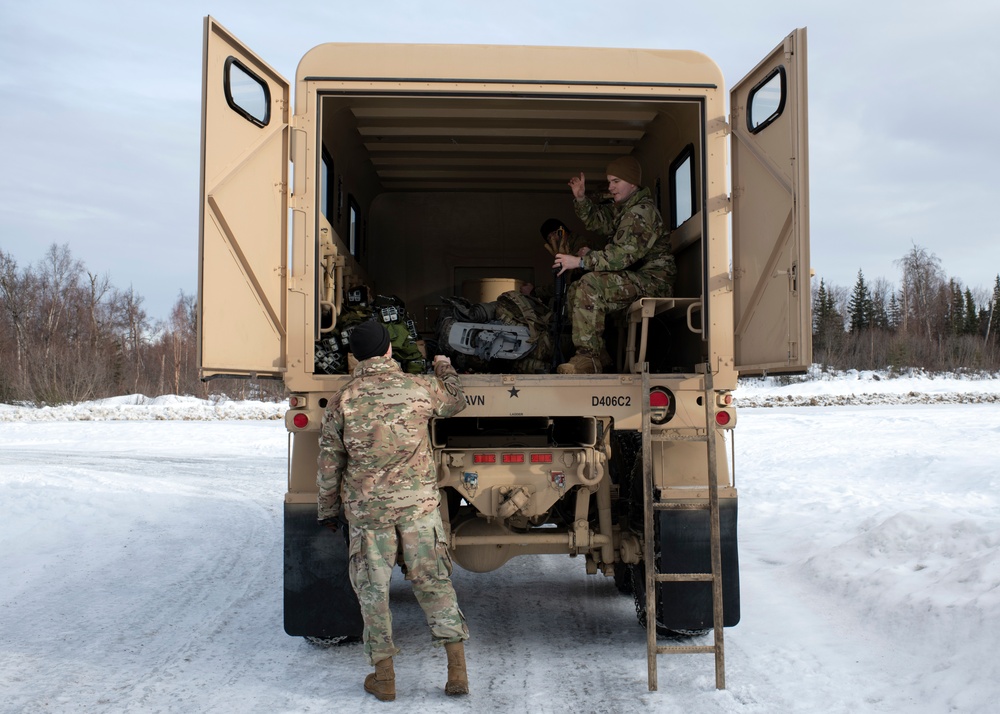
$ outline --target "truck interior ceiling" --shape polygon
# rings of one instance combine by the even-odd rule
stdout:
[[[433,335],[446,297],[461,296],[473,303],[496,300],[489,287],[516,288],[525,283],[552,288],[552,256],[545,249],[539,226],[549,218],[559,219],[584,243],[598,249],[604,241],[586,231],[574,212],[568,178],[584,172],[588,195],[607,195],[606,164],[621,155],[632,155],[641,162],[643,186],[650,189],[670,232],[670,245],[678,267],[674,296],[700,299],[702,292],[702,204],[703,104],[697,97],[682,99],[557,95],[531,97],[489,94],[415,94],[366,95],[320,93],[321,146],[317,152],[317,229],[331,228],[339,254],[345,256],[344,279],[347,288],[365,284],[372,293],[399,297],[422,339]],[[663,363],[649,365],[655,372],[688,371],[703,358],[705,347],[682,310],[660,314],[650,324],[650,354]],[[622,316],[608,318],[609,347],[618,350],[617,361],[621,370]]]

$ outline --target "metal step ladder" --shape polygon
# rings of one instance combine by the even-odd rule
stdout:
[[[704,377],[704,402],[706,417],[705,434],[691,435],[668,429],[652,436],[649,401],[650,381],[647,362],[642,369],[643,410],[642,415],[642,452],[644,488],[644,547],[648,675],[648,687],[651,692],[657,690],[657,656],[661,654],[682,654],[715,653],[716,689],[725,689],[720,519],[716,443],[715,400],[710,365],[706,365]],[[657,608],[656,585],[663,582],[695,583],[712,581],[714,644],[701,646],[659,645],[657,641]],[[667,510],[708,510],[710,523],[711,573],[659,573],[655,559],[654,522],[657,512]],[[682,503],[662,501],[657,498],[654,484],[651,446],[654,441],[699,441],[707,444],[708,484],[709,499],[707,503]]]

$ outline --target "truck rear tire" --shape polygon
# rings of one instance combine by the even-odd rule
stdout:
[[[619,561],[614,564],[614,582],[619,592],[625,595],[634,595],[634,565],[624,563]]]

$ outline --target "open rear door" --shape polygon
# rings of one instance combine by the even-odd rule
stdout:
[[[289,83],[216,22],[206,16],[204,33],[198,319],[199,367],[203,379],[215,376],[280,377],[285,369],[285,285],[288,231]]]
[[[812,341],[809,242],[806,29],[797,29],[789,36],[731,90],[734,304],[736,365],[741,374],[804,371],[812,361]]]

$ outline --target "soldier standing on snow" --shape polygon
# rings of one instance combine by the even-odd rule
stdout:
[[[627,307],[640,296],[667,297],[671,295],[676,266],[668,247],[667,232],[648,188],[641,188],[641,166],[633,156],[622,156],[609,163],[606,169],[609,192],[614,201],[612,205],[597,204],[585,195],[585,174],[571,178],[569,182],[574,198],[574,209],[588,230],[611,238],[604,249],[587,251],[583,256],[558,253],[552,266],[560,270],[559,274],[578,268],[588,271],[569,287],[568,300],[572,322],[572,337],[577,353],[569,362],[559,365],[557,371],[566,374],[600,373],[611,361],[604,347],[603,334],[606,314]]]
[[[318,519],[336,532],[345,517],[350,531],[350,580],[362,608],[364,652],[376,671],[365,678],[364,689],[382,701],[395,700],[393,657],[399,651],[392,642],[389,584],[400,544],[406,575],[427,618],[434,644],[445,646],[448,662],[447,695],[469,693],[463,645],[470,635],[450,578],[452,565],[438,508],[439,500],[436,472],[429,444],[428,421],[432,416],[449,417],[465,408],[464,392],[449,358],[438,355],[434,361],[435,376],[405,374],[394,360],[388,332],[382,324],[368,320],[350,333],[349,348],[359,362],[352,374],[352,380],[331,399],[323,419],[318,462]]]

